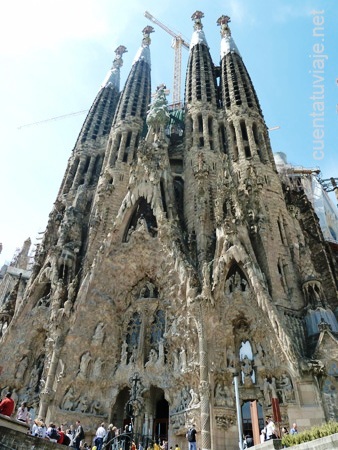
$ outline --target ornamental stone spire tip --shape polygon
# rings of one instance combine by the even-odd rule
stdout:
[[[208,46],[203,29],[203,25],[201,21],[201,20],[204,16],[204,13],[200,11],[195,11],[195,12],[191,17],[191,19],[195,22],[194,25],[194,30],[191,41],[190,46],[190,51],[195,45],[199,44],[203,44],[207,46],[208,48]]]
[[[123,45],[121,45],[116,48],[115,53],[115,57],[113,61],[112,67],[105,78],[102,84],[103,89],[104,88],[108,88],[109,87],[111,88],[116,87],[119,91],[120,79],[120,69],[123,65],[123,62],[122,55],[127,52],[127,48]]]
[[[227,15],[222,15],[217,21],[217,25],[221,27],[220,33],[222,37],[221,44],[221,59],[226,55],[229,53],[236,53],[240,56],[241,56],[239,51],[231,35],[231,31],[228,25],[231,20],[229,16]]]
[[[138,60],[143,60],[146,62],[150,65],[150,51],[149,46],[151,43],[150,34],[154,32],[155,31],[153,27],[149,25],[142,30],[143,35],[142,42],[141,46],[138,51],[133,62],[134,65]]]

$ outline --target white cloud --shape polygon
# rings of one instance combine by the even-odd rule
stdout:
[[[126,7],[118,9],[114,8],[111,1],[105,0],[37,0],[24,1],[20,0],[14,0],[6,3],[6,7],[2,8],[2,19],[0,29],[0,54],[7,55],[23,55],[36,49],[52,49],[71,39],[99,39],[113,30],[118,33],[123,30],[128,22],[128,16],[125,12]]]

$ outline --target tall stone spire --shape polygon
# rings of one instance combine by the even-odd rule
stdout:
[[[83,125],[77,140],[59,193],[63,195],[69,192],[69,190],[76,190],[80,185],[87,184],[94,185],[98,180],[102,165],[104,155],[102,151],[102,145],[107,138],[111,128],[120,93],[120,69],[123,64],[122,56],[127,50],[125,46],[121,45],[115,50],[115,56],[112,67],[109,71],[91,107]]]
[[[152,26],[147,26],[142,30],[143,36],[142,43],[137,53],[121,96],[113,123],[113,127],[110,138],[107,157],[105,165],[111,167],[115,165],[116,161],[126,163],[132,161],[134,154],[139,142],[140,136],[146,117],[147,109],[150,102],[151,93],[150,64],[150,51],[149,46],[151,42],[150,35],[154,30]]]
[[[269,162],[274,166],[274,161],[267,131],[260,105],[252,82],[238,49],[231,35],[231,31],[229,27],[230,17],[226,15],[222,15],[216,22],[220,26],[221,42],[221,102],[226,114],[230,130],[230,156],[232,161],[248,160],[253,158],[265,163]]]
[[[42,242],[36,254],[36,263],[34,267],[31,282],[35,281],[37,293],[45,288],[40,282],[41,277],[39,271],[49,266],[54,273],[54,280],[51,284],[52,292],[56,288],[53,284],[56,279],[63,278],[65,286],[71,283],[76,274],[84,256],[87,237],[87,228],[91,207],[101,170],[109,134],[119,97],[119,74],[122,63],[122,56],[127,48],[121,45],[115,51],[116,55],[112,66],[91,107],[80,132],[71,156],[53,209],[49,216],[48,222]],[[39,280],[34,280],[37,275]]]
[[[185,218],[191,242],[196,242],[196,255],[200,263],[212,255],[211,244],[214,231],[213,194],[214,179],[217,175],[214,169],[219,164],[218,157],[220,150],[218,119],[217,90],[214,66],[203,30],[201,19],[205,16],[201,11],[197,11],[191,16],[194,23],[194,29],[191,41],[190,52],[188,63],[185,91],[186,112],[185,117],[185,179]]]
[[[185,89],[185,101],[187,104],[188,109],[195,106],[197,101],[199,105],[209,103],[216,106],[216,87],[214,71],[214,66],[210,54],[208,45],[203,30],[203,26],[201,20],[205,15],[200,11],[196,11],[192,16],[192,20],[194,20],[194,30],[191,41]],[[208,137],[205,141],[209,141]]]

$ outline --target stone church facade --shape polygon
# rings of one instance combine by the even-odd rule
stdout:
[[[0,386],[15,389],[17,397],[35,405],[40,417],[60,423],[73,423],[79,418],[89,434],[94,432],[99,421],[112,422],[121,429],[132,420],[134,432],[152,439],[169,438],[169,445],[184,444],[187,425],[195,424],[199,449],[238,449],[238,421],[233,378],[238,374],[243,431],[258,435],[266,415],[276,413],[272,406],[278,404],[283,426],[297,421],[300,429],[338,417],[338,377],[337,266],[322,235],[317,218],[303,191],[281,181],[277,173],[266,126],[253,84],[231,35],[228,15],[218,19],[221,32],[221,65],[214,66],[202,25],[203,12],[196,11],[186,78],[184,109],[169,109],[165,101],[165,86],[158,86],[151,104],[150,25],[144,29],[142,42],[122,92],[119,87],[124,45],[117,48],[113,65],[88,114],[76,142],[30,276],[23,294],[15,290],[0,306],[1,324],[6,310],[6,326],[1,333],[0,359],[1,363]]]

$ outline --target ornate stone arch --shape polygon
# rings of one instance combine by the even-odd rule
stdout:
[[[257,264],[252,259],[239,241],[225,251],[222,257],[224,266],[223,269],[223,274],[228,273],[231,267],[234,263],[239,265],[244,272],[254,295],[254,299],[258,306],[266,316],[277,339],[281,349],[289,362],[294,371],[298,371],[298,358],[296,352],[286,331],[280,324],[280,319],[270,296],[265,276]]]
[[[145,197],[141,196],[135,204],[131,213],[124,232],[123,238],[123,242],[127,242],[131,233],[135,230],[139,228],[143,227],[145,231],[149,232],[152,237],[157,236],[157,220],[154,214],[152,207]]]

